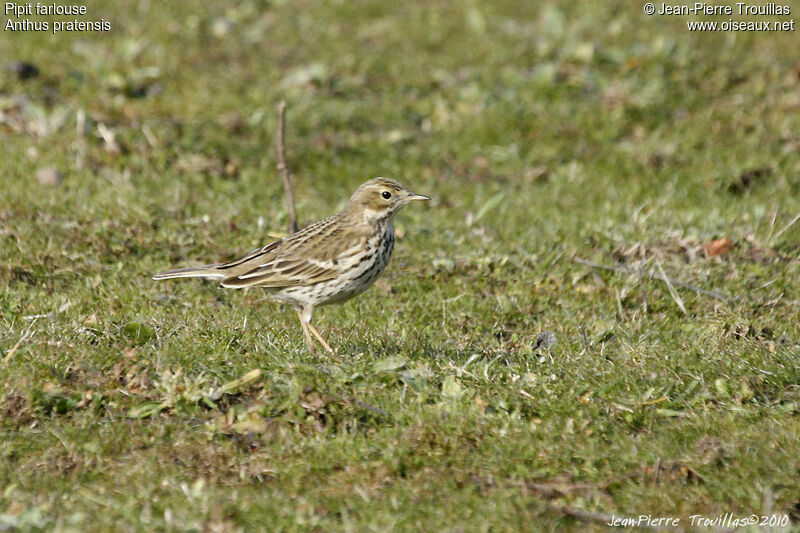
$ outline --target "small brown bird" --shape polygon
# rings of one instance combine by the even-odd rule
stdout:
[[[262,287],[267,289],[270,298],[291,305],[297,310],[306,342],[311,352],[315,352],[311,335],[315,336],[327,351],[334,352],[311,323],[314,306],[344,302],[368,289],[389,263],[395,240],[393,218],[400,209],[411,201],[430,200],[427,196],[416,194],[395,180],[379,177],[363,183],[353,194],[343,211],[306,227],[296,233],[257,249],[242,258],[230,262],[171,270],[154,275],[155,280],[189,277],[221,280],[222,287],[231,288]]]

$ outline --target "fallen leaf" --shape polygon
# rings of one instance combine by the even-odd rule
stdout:
[[[220,399],[225,394],[232,394],[239,390],[251,384],[260,378],[262,374],[261,369],[253,369],[239,378],[226,383],[212,392],[208,397],[211,401]]]
[[[145,344],[156,339],[156,333],[154,329],[146,324],[135,322],[131,322],[122,327],[122,334],[129,340],[139,345]]]
[[[724,237],[712,241],[705,244],[705,248],[706,254],[710,257],[712,257],[726,254],[728,252],[733,248],[734,244],[730,239]]]
[[[463,394],[464,390],[456,378],[452,375],[448,375],[444,380],[442,386],[442,395],[446,397],[453,398],[457,398]]]
[[[400,369],[404,367],[407,363],[406,359],[400,356],[393,356],[388,358],[374,362],[373,369],[376,372],[388,372]]]
[[[127,415],[130,418],[146,418],[151,416],[160,412],[168,407],[168,403],[159,401],[146,401],[130,409]]]

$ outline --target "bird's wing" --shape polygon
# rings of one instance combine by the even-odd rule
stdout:
[[[367,235],[362,228],[348,226],[337,223],[336,218],[332,217],[305,228],[299,232],[254,251],[242,258],[219,266],[219,270],[228,270],[231,274],[221,284],[226,287],[237,288],[256,286],[279,288],[293,286],[312,285],[338,277],[345,269],[352,265],[352,258],[363,250]]]
[[[241,273],[249,271],[255,266],[268,262],[275,252],[286,239],[278,240],[256,249],[242,257],[216,266],[215,270],[226,274],[226,277],[236,277]]]

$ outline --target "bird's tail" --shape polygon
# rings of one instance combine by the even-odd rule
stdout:
[[[193,267],[181,268],[166,271],[154,275],[152,279],[157,280],[179,278],[193,278],[216,279],[224,279],[229,276],[222,272],[217,268],[221,265],[216,264]]]

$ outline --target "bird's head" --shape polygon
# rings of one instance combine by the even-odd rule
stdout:
[[[362,212],[366,219],[379,219],[387,216],[392,217],[400,208],[413,201],[425,201],[431,199],[426,196],[414,193],[397,181],[389,178],[377,177],[366,182],[359,187],[350,198],[348,208]]]

